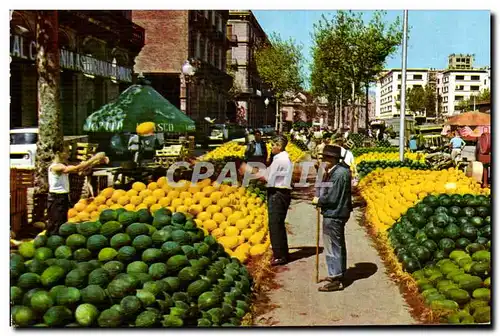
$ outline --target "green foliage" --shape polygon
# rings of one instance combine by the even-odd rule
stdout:
[[[270,37],[270,44],[263,46],[256,50],[255,57],[257,67],[259,75],[264,82],[269,85],[271,89],[275,94],[278,100],[283,99],[285,93],[290,91],[293,92],[300,90],[303,81],[302,70],[303,56],[301,52],[302,47],[296,44],[292,39],[288,40],[283,40],[278,34],[274,33]]]

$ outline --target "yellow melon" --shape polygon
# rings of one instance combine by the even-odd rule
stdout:
[[[75,204],[74,208],[77,212],[81,212],[85,210],[86,206],[84,203],[81,203],[79,202]]]
[[[142,199],[144,199],[140,196],[132,196],[129,201],[129,203],[135,206],[140,204],[142,203]]]
[[[152,214],[153,214],[162,207],[161,205],[157,203],[158,204],[155,204],[151,205],[150,209],[149,209]]]
[[[188,207],[184,205],[181,205],[176,208],[176,212],[188,213]]]
[[[104,204],[98,206],[98,211],[102,211],[107,209],[109,208],[108,205]]]
[[[115,210],[122,208],[123,208],[123,206],[119,204],[113,204],[110,208],[110,209]]]
[[[155,123],[153,122],[144,122],[136,126],[136,133],[139,135],[149,135],[154,133],[155,131]]]
[[[210,194],[214,192],[215,192],[216,189],[212,186],[207,186],[203,188],[202,191],[206,193],[206,194]]]
[[[97,205],[95,203],[91,203],[86,207],[85,211],[89,212],[87,213],[93,213],[91,212],[97,211]]]
[[[219,191],[216,191],[211,194],[210,193],[210,198],[214,204],[218,204],[216,203],[222,198],[223,194],[223,193]]]
[[[236,248],[235,252],[239,252],[248,253],[250,251],[251,247],[252,246],[247,243],[243,243],[241,244]]]
[[[206,210],[208,212],[213,214],[218,213],[221,211],[221,207],[217,205],[209,205]]]
[[[143,189],[145,190],[140,191],[138,195],[143,198],[144,198],[148,197],[152,195],[152,191],[148,189]]]
[[[224,230],[231,225],[226,221],[224,221],[219,224],[219,228],[223,229]]]
[[[129,204],[131,203],[127,204],[124,206],[124,210],[125,209],[128,211],[135,211],[135,205],[133,204]]]
[[[67,222],[72,223],[76,223],[80,222],[80,220],[78,216],[74,216],[76,217],[69,218]]]
[[[78,211],[76,209],[72,208],[73,209],[69,209],[67,214],[68,218],[72,218],[77,216],[78,215]]]
[[[89,213],[85,211],[82,211],[78,213],[77,218],[81,221],[88,221],[90,219],[90,215]]]
[[[194,221],[198,227],[202,227],[202,225],[203,221],[197,218],[195,219],[194,220]]]
[[[119,198],[123,196],[126,192],[121,190],[115,190],[115,191],[112,196],[111,199],[114,203],[117,203]]]
[[[250,224],[246,218],[242,218],[242,219],[237,220],[235,224],[238,229],[242,230],[248,228]]]
[[[106,187],[108,188],[103,189],[100,194],[100,196],[105,197],[106,199],[111,197],[114,191],[114,188],[110,187]]]
[[[246,240],[244,236],[240,235],[236,236],[238,237],[238,245],[243,244]]]
[[[210,232],[217,228],[217,223],[213,220],[210,219],[203,221],[203,227],[209,231]]]
[[[140,182],[134,182],[132,185],[132,189],[136,190],[136,191],[140,192],[146,189],[147,187],[144,183]]]
[[[168,192],[167,197],[171,198],[172,200],[178,198],[180,193],[178,190],[172,190]]]
[[[163,188],[167,183],[167,178],[164,176],[160,177],[157,181],[157,184],[159,188]]]
[[[194,195],[195,194],[201,191],[201,187],[196,185],[191,185],[188,190],[188,192],[189,192]]]
[[[117,204],[124,206],[124,205],[128,204],[130,200],[128,196],[124,195],[126,196],[121,196],[118,200]]]
[[[200,213],[203,212],[203,208],[199,205],[197,204],[193,204],[188,208],[188,212],[194,216],[196,216]]]
[[[193,198],[196,202],[200,202],[201,200],[205,198],[206,194],[204,192],[198,191],[200,192],[197,192],[193,194]]]
[[[154,196],[158,199],[160,199],[164,197],[166,196],[164,195],[166,195],[164,190],[162,189],[157,189],[152,192],[152,196]]]
[[[126,196],[130,197],[129,198],[133,196],[136,196],[140,193],[137,190],[131,189],[126,192]]]
[[[235,247],[239,245],[239,238],[236,236],[223,236],[218,239],[221,244],[226,248],[231,250],[235,248]]]
[[[249,239],[253,234],[255,232],[254,229],[250,228],[246,229],[244,229],[241,231],[241,235],[245,237],[247,239]]]
[[[257,244],[253,246],[252,246],[249,252],[251,256],[258,256],[263,254],[266,252],[267,248],[264,244]]]
[[[244,252],[236,252],[232,254],[232,258],[233,257],[237,259],[242,263],[244,263],[246,262],[248,258],[248,254]]]
[[[105,203],[107,199],[107,198],[101,195],[97,196],[94,200],[94,203],[98,206]]]
[[[148,205],[147,205],[143,203],[142,203],[138,205],[137,205],[135,209],[137,211],[141,209],[148,209]]]
[[[210,233],[213,237],[218,238],[222,237],[224,235],[224,231],[222,230],[223,229],[217,228],[215,229]],[[205,233],[205,231],[209,232],[205,227],[203,229]]]
[[[207,212],[200,212],[197,216],[197,218],[203,221],[203,222],[207,220],[211,219],[211,214]]]
[[[221,211],[221,212],[224,216],[229,217],[233,212],[232,208],[228,207],[223,207]]]
[[[229,226],[224,230],[225,236],[238,236],[240,234],[240,230],[237,228],[233,226]]]
[[[148,184],[147,189],[151,190],[152,191],[153,191],[159,188],[157,182],[152,182]]]
[[[218,223],[221,223],[225,221],[226,219],[226,218],[222,213],[218,212],[214,213],[213,212],[212,219],[214,220]]]
[[[159,202],[158,202],[161,207],[166,207],[170,205],[171,203],[171,199],[168,197],[161,197],[163,198],[159,199]]]
[[[175,198],[177,199],[173,199],[171,203],[171,206],[175,208],[179,207],[179,206],[183,205],[183,200],[179,198]]]
[[[94,211],[90,213],[90,218],[92,219],[99,218],[100,212],[98,211]]]
[[[156,197],[152,196],[149,196],[143,199],[143,203],[149,206],[153,205],[153,204],[157,203],[157,201]]]
[[[115,203],[112,198],[109,198],[106,202],[105,204],[108,206],[110,206],[114,204],[115,204]]]
[[[205,208],[209,207],[208,206],[212,205],[212,200],[211,202],[210,198],[204,197],[206,198],[201,199],[199,203],[201,205]]]
[[[222,208],[227,207],[230,203],[230,199],[226,197],[224,197],[222,198],[217,201],[217,205],[218,205]]]

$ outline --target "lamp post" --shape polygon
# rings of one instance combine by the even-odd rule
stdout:
[[[402,61],[402,78],[401,89],[400,118],[399,151],[400,161],[404,161],[405,134],[405,122],[406,100],[406,77],[407,55],[407,36],[408,14],[408,10],[404,10],[403,32]]]
[[[190,98],[189,100],[190,88],[191,80],[192,78],[195,74],[197,69],[193,66],[189,60],[186,60],[182,66],[181,71],[184,76],[186,84],[186,115],[190,115],[191,112],[189,106]]]
[[[266,126],[268,123],[267,110],[269,103],[270,102],[268,98],[266,96],[266,100],[265,98],[264,103],[266,111],[265,116],[266,114],[265,122]]]

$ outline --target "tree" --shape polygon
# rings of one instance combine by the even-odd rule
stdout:
[[[303,79],[302,69],[303,61],[303,56],[301,52],[302,46],[296,44],[293,39],[283,40],[278,34],[274,33],[270,35],[270,44],[260,46],[255,53],[255,59],[258,72],[260,77],[264,83],[268,85],[271,91],[273,92],[278,103],[284,99],[285,93],[295,93],[301,90]],[[280,122],[280,134],[283,126]]]
[[[425,92],[423,88],[421,87],[412,87],[414,88],[409,88],[407,91],[406,99],[407,105],[407,109],[414,113],[421,112],[425,109]]]
[[[338,101],[342,103],[349,97],[350,105],[351,130],[356,131],[358,117],[355,110],[356,98],[361,94],[366,94],[366,85],[376,80],[376,78],[383,69],[387,57],[394,53],[402,40],[402,34],[399,17],[392,24],[387,24],[384,19],[386,12],[377,10],[369,22],[365,23],[361,13],[354,13],[350,11],[338,11],[332,20],[328,20],[324,17],[315,25],[313,53],[313,64],[311,74],[311,84],[315,93],[327,96],[329,100]],[[368,128],[368,111],[367,109],[366,126]]]
[[[426,85],[424,89],[424,109],[426,112],[426,116],[429,117],[436,117],[436,103],[437,99],[436,92],[434,87],[429,85]]]
[[[486,88],[478,94],[471,95],[468,99],[464,99],[456,106],[463,112],[470,110],[474,108],[474,104],[477,103],[485,101],[490,101],[490,92],[489,88]]]
[[[38,75],[37,89],[38,91],[38,123],[39,133],[35,165],[35,181],[34,200],[35,206],[33,216],[33,221],[39,221],[43,219],[46,206],[44,200],[48,192],[48,168],[54,158],[54,154],[52,149],[54,145],[59,145],[63,143],[62,120],[60,102],[60,72],[59,57],[58,34],[58,12],[55,10],[41,10],[37,12],[36,35],[37,54],[36,55],[36,67]]]

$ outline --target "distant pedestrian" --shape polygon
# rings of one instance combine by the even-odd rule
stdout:
[[[450,141],[449,145],[451,148],[451,158],[452,160],[457,162],[461,157],[461,153],[464,148],[466,144],[464,140],[460,137],[459,131],[455,131],[455,135]]]
[[[409,148],[411,152],[413,152],[417,151],[418,147],[417,144],[417,140],[415,135],[412,135],[409,141]]]
[[[320,287],[318,291],[327,292],[342,290],[345,287],[343,282],[347,266],[347,252],[345,238],[345,226],[349,218],[352,211],[351,188],[351,175],[349,167],[344,163],[340,161],[341,155],[341,147],[329,145],[323,149],[323,160],[326,165],[327,176],[323,181],[332,183],[327,187],[320,187],[318,196],[314,198],[312,203],[320,208],[323,216],[323,240],[328,276],[322,280],[328,282],[324,286]]]
[[[249,141],[245,153],[245,160],[248,162],[260,162],[266,164],[268,155],[265,141],[262,138],[262,134],[260,130],[256,130],[254,133],[254,139]]]

